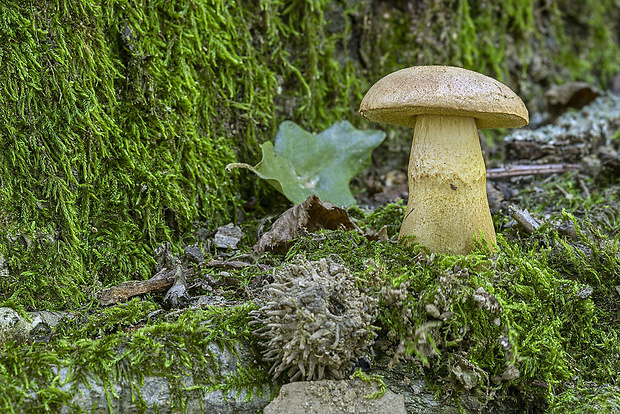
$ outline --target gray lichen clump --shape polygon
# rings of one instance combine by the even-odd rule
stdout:
[[[374,341],[375,333],[372,325],[377,313],[377,301],[355,287],[354,276],[342,265],[326,258],[316,261],[289,265],[274,273],[274,281],[265,287],[259,302],[262,308],[252,313],[256,323],[263,326],[253,332],[258,335],[265,350],[263,354],[265,360],[273,363],[270,372],[276,379],[285,371],[292,381],[300,379],[311,380],[330,378],[342,379],[353,367],[357,360]]]

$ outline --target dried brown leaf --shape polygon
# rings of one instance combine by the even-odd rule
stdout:
[[[315,232],[321,229],[334,230],[355,230],[362,233],[361,229],[354,223],[350,219],[345,210],[330,203],[320,200],[316,195],[312,195],[302,203],[291,208],[282,214],[273,225],[271,229],[260,238],[254,249],[258,254],[267,251],[280,252],[288,250],[299,232],[303,229],[309,232]]]

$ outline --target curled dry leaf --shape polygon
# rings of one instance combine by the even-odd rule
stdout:
[[[302,203],[291,208],[282,214],[273,225],[271,229],[260,238],[254,249],[258,254],[267,251],[281,252],[289,249],[293,240],[302,229],[304,229],[309,232],[314,232],[321,229],[334,230],[354,230],[362,233],[362,230],[354,223],[350,219],[345,209],[336,206],[331,203],[322,201],[316,195],[312,195]]]

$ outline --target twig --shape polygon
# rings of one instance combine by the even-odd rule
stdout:
[[[164,272],[160,272],[150,279],[145,281],[128,281],[118,285],[103,289],[99,294],[101,305],[105,306],[127,301],[131,297],[148,293],[159,292],[169,289],[173,284],[175,280],[175,276],[173,271],[167,271],[166,268]]]
[[[562,193],[567,200],[571,200],[573,199],[573,195],[569,193],[557,184],[555,184],[554,187],[555,188]]]
[[[510,204],[509,209],[510,215],[523,227],[528,234],[533,234],[542,224],[536,219],[526,210],[521,210],[514,206]]]
[[[499,168],[487,169],[487,179],[496,179],[527,175],[542,175],[572,171],[577,171],[581,169],[580,164],[548,164],[544,165],[515,165]]]
[[[584,180],[580,178],[579,180],[579,184],[584,194],[584,198],[586,199],[590,198],[590,192],[586,185]]]

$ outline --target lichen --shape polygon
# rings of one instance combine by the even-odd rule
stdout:
[[[284,373],[292,380],[344,379],[360,357],[364,355],[374,340],[375,334],[372,324],[376,317],[376,300],[366,295],[357,288],[349,271],[340,264],[324,257],[320,261],[286,265],[282,270],[274,273],[274,280],[266,287],[258,302],[263,305],[253,314],[260,327],[255,332],[261,340],[264,360],[272,364],[270,373],[275,379]]]

